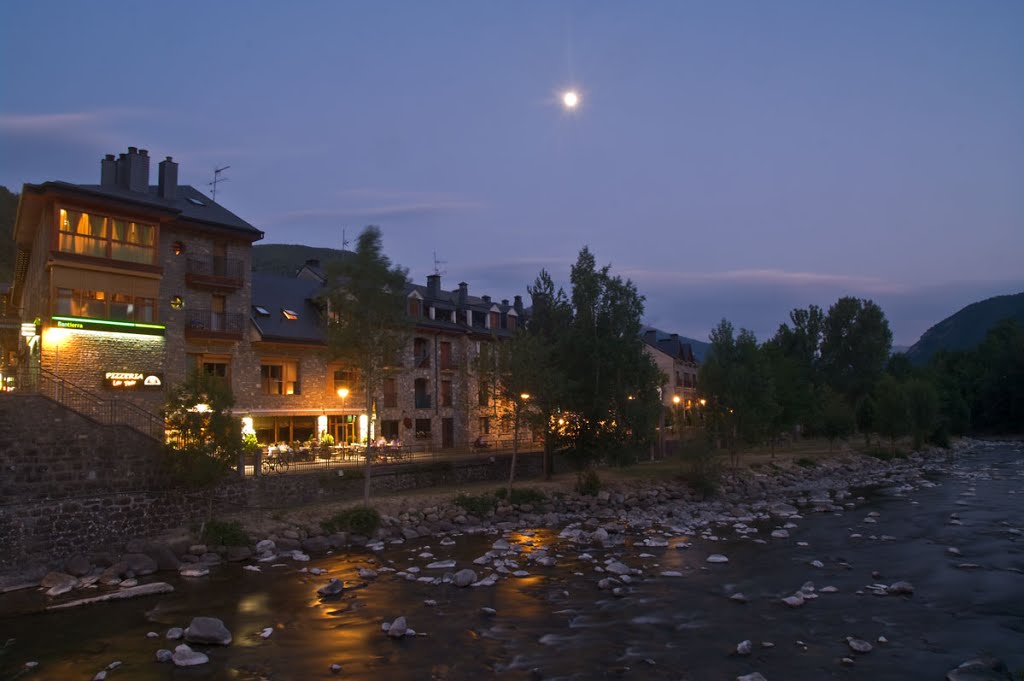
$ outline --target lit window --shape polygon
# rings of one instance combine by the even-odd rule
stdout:
[[[297,320],[299,317],[297,313],[291,310],[282,308],[282,313],[286,320]]]

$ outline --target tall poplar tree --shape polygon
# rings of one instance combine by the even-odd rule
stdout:
[[[367,226],[359,236],[353,256],[331,265],[328,270],[328,354],[332,360],[341,360],[358,374],[359,382],[364,392],[367,419],[373,419],[375,399],[382,393],[383,379],[398,367],[412,329],[406,310],[405,288],[408,281],[407,270],[392,263],[383,252],[381,232],[377,226]],[[368,439],[365,455],[364,480],[364,506],[369,504],[372,461],[375,454],[372,439]]]

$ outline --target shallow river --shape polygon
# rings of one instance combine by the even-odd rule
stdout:
[[[420,575],[440,576],[446,571],[424,569],[432,560],[456,559],[458,568],[473,567],[471,561],[489,550],[497,535],[460,535],[452,547],[430,539],[389,546],[381,552],[360,551],[250,572],[235,564],[215,568],[207,579],[172,579],[176,593],[53,613],[23,614],[44,602],[35,591],[0,596],[0,679],[90,679],[115,659],[123,663],[107,679],[376,679],[729,679],[758,670],[770,681],[814,679],[945,679],[945,672],[979,653],[998,655],[1016,672],[1024,671],[1024,458],[1019,445],[997,445],[960,457],[936,485],[903,493],[879,491],[844,514],[807,514],[785,539],[769,539],[769,532],[786,521],[762,525],[759,533],[743,538],[724,525],[719,542],[667,532],[668,546],[576,546],[543,529],[505,535],[527,553],[544,544],[559,558],[555,568],[523,563],[530,576],[504,579],[490,587],[466,588],[409,581],[386,571],[359,589],[358,567],[422,568]],[[229,648],[201,647],[212,659],[206,666],[182,669],[153,661],[156,649],[175,647],[163,634],[201,614],[222,618],[235,637]],[[612,555],[644,573],[619,598],[598,588],[596,566]],[[299,571],[321,567],[353,586],[337,601],[321,602],[315,592],[327,579]],[[381,623],[403,614],[420,635],[395,641],[382,634]],[[865,586],[902,580],[915,585],[913,596],[875,596]],[[812,581],[820,596],[793,610],[779,601]],[[857,655],[847,646],[848,635],[872,642],[874,651]],[[736,644],[747,638],[755,643],[751,656],[735,655]],[[713,552],[728,555],[728,564],[708,564],[704,559]],[[743,605],[728,598],[739,590],[750,600]],[[40,662],[35,670],[20,676],[29,660]],[[338,677],[328,670],[334,662],[343,665]],[[275,629],[268,639],[258,635],[266,626]],[[958,547],[962,556],[949,555],[947,547]]]

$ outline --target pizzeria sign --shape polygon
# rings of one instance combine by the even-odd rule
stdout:
[[[159,390],[163,388],[163,375],[158,373],[149,373],[125,371],[104,371],[103,380],[106,388],[118,390]]]

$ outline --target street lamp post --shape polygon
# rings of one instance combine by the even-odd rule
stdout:
[[[513,407],[514,411],[513,416],[513,436],[512,459],[510,467],[510,471],[508,487],[508,499],[511,500],[512,488],[515,472],[518,448],[520,413],[524,403],[530,399],[530,393],[523,392],[519,396],[519,398],[513,401]]]
[[[342,399],[342,434],[340,439],[345,441],[343,442],[338,442],[337,445],[348,445],[347,428],[347,417],[345,414],[345,401],[349,393],[348,387],[340,387],[337,391],[338,396]]]

